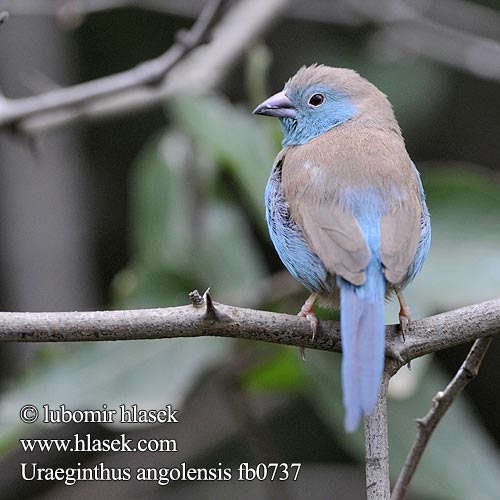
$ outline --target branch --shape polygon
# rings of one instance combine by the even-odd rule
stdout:
[[[127,340],[211,336],[242,338],[285,344],[316,348],[340,352],[340,336],[339,327],[336,322],[330,322],[327,328],[328,334],[324,335],[312,342],[309,321],[295,316],[241,308],[215,303],[207,292],[203,297],[195,291],[190,294],[192,305],[158,309],[148,309],[113,311],[69,312],[34,313],[0,312],[0,342],[61,342]]]
[[[219,84],[229,68],[249,46],[287,6],[289,0],[242,0],[229,11],[214,30],[211,42],[201,47],[220,9],[221,0],[215,0],[207,5],[191,30],[180,36],[180,40],[162,55],[126,71],[70,87],[57,89],[35,96],[18,99],[1,99],[0,104],[0,127],[13,127],[28,133],[61,126],[78,120],[108,117],[163,103],[165,99],[181,92],[206,93]]]
[[[191,305],[168,308],[118,311],[32,313],[0,312],[0,342],[66,342],[152,339],[209,336],[241,338],[314,349],[341,352],[339,323],[335,321],[321,321],[317,337],[312,340],[309,320],[301,317],[229,306],[213,302],[207,290],[203,297],[195,290],[190,295]],[[386,326],[386,362],[384,379],[374,413],[365,419],[365,432],[367,487],[368,500],[389,500],[389,476],[387,430],[387,384],[390,377],[402,366],[416,357],[479,338],[458,374],[437,401],[436,406],[420,423],[419,435],[405,466],[408,471],[400,481],[405,492],[425,446],[439,420],[469,380],[474,376],[492,336],[500,330],[500,298],[412,322],[404,343],[397,325]]]
[[[61,342],[151,339],[208,336],[244,338],[300,347],[341,352],[340,329],[338,321],[321,321],[319,335],[312,341],[309,320],[297,316],[236,307],[213,302],[208,294],[202,297],[194,291],[191,295],[192,305],[167,308],[113,311],[69,312],[0,312],[0,342]],[[386,326],[386,343],[388,356],[398,361],[396,369],[417,357],[482,337],[493,336],[500,328],[500,299],[466,307],[413,322],[404,343],[401,338],[398,325]]]
[[[394,53],[394,47],[397,47],[405,53],[412,53],[421,55],[443,64],[471,73],[482,78],[486,78],[496,81],[500,81],[500,71],[498,67],[500,63],[500,43],[494,39],[473,34],[466,31],[421,18],[407,23],[402,23],[393,26],[389,25],[383,28],[376,36],[376,42],[390,53]]]
[[[130,7],[152,12],[188,17],[196,17],[197,2],[187,2],[183,0],[63,0],[56,2],[49,0],[4,0],[5,6],[13,15],[26,16],[48,16],[55,17],[66,28],[74,28],[80,26],[88,15]],[[332,22],[339,24],[358,25],[362,23],[361,19],[353,13],[352,9],[340,2],[333,3],[329,0],[310,0],[306,3],[294,2],[284,14],[287,17],[303,20],[323,23]]]
[[[376,406],[372,414],[365,417],[364,421],[365,429],[366,482],[367,500],[389,500],[390,494],[389,457],[388,432],[387,403],[387,390],[389,381],[394,372],[394,363],[386,363],[384,373]]]
[[[496,10],[457,0],[447,0],[435,13],[426,2],[407,3],[396,0],[384,0],[380,2],[367,2],[363,0],[343,0],[346,4],[368,21],[375,23],[379,29],[375,34],[373,39],[376,50],[385,52],[394,58],[394,53],[416,53],[452,67],[467,71],[481,77],[500,81],[500,72],[498,68],[500,61],[500,43],[489,35],[493,32],[490,24],[496,25],[494,33],[498,33],[499,14]],[[457,18],[459,13],[465,11],[469,14],[467,30],[452,25],[449,18]],[[487,36],[471,33],[473,26],[485,25],[485,17],[490,17],[490,21],[483,31],[487,32]],[[455,19],[455,24],[464,26],[464,22]],[[433,14],[442,21],[427,17]],[[478,20],[477,24],[470,19]],[[456,14],[451,17],[450,12]]]
[[[404,343],[400,337],[398,328],[392,329],[392,334],[387,341],[389,350],[401,356],[405,364],[418,357],[446,348],[473,341],[478,338],[493,336],[500,330],[500,299],[495,299],[426,318],[412,323],[410,327],[410,332]]]
[[[129,7],[134,7],[159,12],[172,13],[173,7],[172,2],[153,0],[61,0],[57,1],[51,0],[7,0],[2,3],[7,4],[3,7],[7,9],[14,15],[23,16],[40,16],[63,17],[67,15],[82,16],[118,9]]]
[[[450,66],[464,70],[481,77],[500,81],[500,73],[493,61],[500,61],[500,49],[498,24],[500,19],[498,10],[463,0],[444,0],[432,4],[424,0],[416,0],[410,3],[397,0],[386,0],[371,3],[364,0],[342,0],[333,4],[327,0],[316,0],[308,3],[295,3],[283,15],[304,20],[334,23],[340,25],[359,26],[368,22],[376,24],[379,29],[373,37],[373,44],[378,52],[384,52],[391,57],[405,53],[416,53]],[[159,2],[155,0],[64,0],[57,3],[40,0],[8,1],[5,8],[18,15],[54,15],[67,26],[78,26],[88,14],[102,11],[130,6],[161,12],[175,13],[186,16],[193,16],[192,4],[178,1]],[[148,105],[151,101],[144,99],[143,104]],[[255,13],[262,7],[256,6]]]
[[[417,420],[418,428],[417,436],[407,457],[405,463],[394,488],[391,500],[403,500],[407,494],[410,482],[418,466],[425,449],[435,429],[451,405],[465,388],[477,375],[485,354],[492,341],[493,337],[483,337],[475,341],[465,360],[456,374],[444,391],[438,392],[433,399],[431,408],[424,418]]]
[[[37,114],[52,111],[57,111],[63,108],[79,107],[99,98],[122,92],[141,85],[158,82],[186,55],[199,45],[207,41],[207,35],[223,4],[223,0],[214,0],[207,4],[196,21],[188,32],[181,32],[177,34],[177,42],[161,56],[142,63],[134,68],[123,72],[65,88],[56,89],[37,96],[18,99],[3,99],[0,111],[0,126],[8,126]]]

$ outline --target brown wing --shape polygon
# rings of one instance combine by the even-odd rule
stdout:
[[[365,270],[370,260],[370,252],[358,222],[352,213],[341,209],[338,199],[338,179],[329,155],[319,159],[312,154],[309,144],[286,151],[284,158],[282,179],[285,197],[289,204],[292,217],[301,229],[310,247],[319,257],[329,272],[334,275],[338,275],[357,286],[366,282]]]
[[[323,207],[307,203],[303,200],[301,207],[301,227],[310,246],[320,258],[329,272],[341,276],[348,281],[356,285],[360,285],[364,283],[366,277],[364,271],[370,260],[370,253],[358,223],[353,215],[341,211],[339,207],[330,205]]]
[[[370,260],[370,252],[358,222],[352,213],[341,209],[337,196],[338,183],[332,170],[331,163],[328,159],[321,161],[311,161],[306,149],[300,149],[298,152],[305,151],[305,156],[297,155],[297,149],[287,152],[284,158],[282,179],[285,196],[290,206],[292,217],[301,228],[310,247],[316,253],[330,273],[341,276],[351,283],[358,285],[364,284],[366,276],[364,271]]]
[[[420,234],[420,225],[421,207],[419,202],[412,202],[398,207],[390,213],[382,217],[381,224],[381,260],[384,267],[384,271],[386,278],[390,283],[395,284],[399,283],[405,276],[411,263],[415,256]]]
[[[403,278],[414,257],[418,243],[421,207],[417,180],[401,137],[392,131],[375,128],[361,128],[347,125],[332,130],[303,145],[286,150],[283,165],[283,189],[294,219],[301,228],[309,244],[330,272],[341,276],[357,286],[365,282],[365,270],[370,260],[370,252],[358,222],[351,212],[344,209],[338,193],[351,189],[375,188],[387,194],[386,202],[391,211],[381,219],[381,258],[387,280],[395,285]]]

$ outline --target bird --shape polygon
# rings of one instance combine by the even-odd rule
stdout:
[[[301,67],[285,84],[283,90],[273,95],[256,107],[252,113],[279,118],[283,134],[282,147],[275,160],[265,190],[266,218],[271,240],[284,266],[311,293],[298,314],[311,320],[313,340],[319,327],[313,306],[317,301],[328,307],[340,308],[340,322],[342,353],[341,370],[345,431],[354,433],[363,417],[373,413],[382,380],[385,356],[385,329],[384,314],[386,298],[396,295],[400,303],[399,319],[403,336],[411,321],[411,314],[402,292],[420,271],[429,251],[431,238],[430,217],[419,172],[410,158],[391,104],[384,93],[352,69],[315,64]]]

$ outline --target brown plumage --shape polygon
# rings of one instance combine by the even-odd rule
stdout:
[[[361,231],[348,206],[346,200],[353,189],[373,188],[383,192],[388,212],[381,218],[381,258],[387,280],[396,286],[403,278],[415,255],[420,231],[421,206],[418,181],[392,111],[385,117],[390,119],[390,126],[381,127],[376,111],[379,100],[390,108],[387,98],[378,90],[377,99],[367,99],[363,113],[373,113],[373,118],[360,114],[302,145],[286,147],[280,155],[283,159],[282,179],[285,196],[290,206],[292,216],[303,229],[308,242],[332,274],[338,274],[357,286],[364,282],[364,270],[369,260],[369,253]],[[314,219],[317,224],[309,224]],[[336,263],[340,259],[343,265]]]

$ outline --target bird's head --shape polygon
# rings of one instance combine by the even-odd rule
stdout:
[[[342,68],[334,68],[317,64],[307,67],[302,67],[285,85],[284,89],[257,106],[253,113],[280,118],[284,135],[283,146],[298,145],[305,143],[336,126],[341,124],[364,112],[366,107],[374,98],[383,102],[382,109],[390,106],[385,96],[369,82],[353,70]]]

